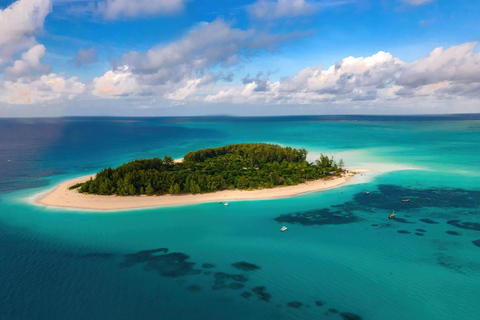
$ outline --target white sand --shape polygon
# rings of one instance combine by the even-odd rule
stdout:
[[[369,171],[364,169],[355,169],[344,175],[326,180],[316,180],[293,186],[283,186],[279,187],[248,191],[242,190],[227,190],[203,194],[197,194],[150,196],[119,196],[113,195],[109,196],[78,193],[78,189],[69,190],[69,187],[77,183],[84,182],[96,176],[86,176],[67,181],[59,185],[52,191],[39,197],[35,201],[36,203],[49,206],[73,208],[103,210],[116,210],[189,204],[207,202],[260,199],[279,198],[289,197],[301,194],[329,189],[345,184],[350,177],[357,173]]]

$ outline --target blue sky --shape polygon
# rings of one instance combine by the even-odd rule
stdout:
[[[15,1],[0,1],[0,116],[125,115],[192,115],[215,114],[248,115],[317,114],[392,114],[480,112],[480,55],[477,44],[480,37],[480,1],[418,0],[328,0],[324,1],[292,0],[213,1],[191,0],[19,0]]]

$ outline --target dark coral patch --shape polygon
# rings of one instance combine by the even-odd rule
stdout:
[[[242,292],[240,295],[246,299],[250,298],[252,295],[252,293],[245,291],[247,292]]]
[[[416,229],[416,231],[420,232],[424,232],[423,233],[427,231],[423,229]]]
[[[407,230],[399,230],[396,232],[403,234],[410,234],[411,232]]]
[[[427,218],[421,218],[423,219],[418,219],[422,222],[429,224],[437,224],[439,223],[431,219]]]
[[[271,293],[270,295],[267,291],[266,293],[266,287],[264,286],[260,286],[252,288],[252,292],[254,292],[259,298],[261,300],[268,302],[271,298]]]
[[[452,235],[459,236],[462,234],[456,231],[446,231],[447,234]]]
[[[188,290],[192,292],[198,292],[202,290],[202,288],[200,286],[196,285],[191,285],[187,287],[187,291]]]
[[[462,222],[459,220],[450,220],[446,223],[457,227],[460,228],[471,230],[480,231],[480,223],[472,222]]]
[[[338,313],[338,310],[333,308],[329,308],[328,311],[331,313],[336,313],[334,314]]]
[[[237,262],[232,264],[232,266],[240,270],[245,271],[252,271],[260,269],[261,268],[257,265],[241,261],[243,262]]]
[[[476,246],[480,247],[480,239],[479,240],[475,240],[471,242]]]
[[[215,279],[214,284],[212,287],[213,290],[218,290],[228,288],[235,290],[236,290],[240,289],[244,287],[244,283],[248,281],[247,277],[243,275],[228,274],[223,272],[216,272],[214,275]]]
[[[424,236],[424,233],[416,232],[415,235],[420,236]]]
[[[293,302],[288,302],[287,305],[289,307],[298,309],[302,307],[303,305],[304,307],[304,304],[298,301],[291,301]]]
[[[208,269],[215,268],[215,264],[208,263],[204,263],[202,266],[203,268]]]
[[[316,306],[322,306],[326,303],[320,300],[316,300],[315,302]]]
[[[373,227],[380,226],[377,224],[371,224],[371,226],[375,226]]]
[[[119,265],[122,267],[131,267],[137,264],[145,263],[145,270],[152,270],[165,277],[180,277],[188,275],[195,275],[201,273],[201,270],[194,269],[195,263],[187,261],[190,257],[183,253],[167,253],[169,249],[163,248],[142,251],[132,254],[128,254],[124,256],[125,260]]]
[[[347,312],[343,312],[339,315],[345,320],[361,320],[363,319],[359,316],[355,314]]]
[[[416,222],[412,222],[407,220],[403,218],[394,218],[394,221],[402,223],[410,224],[414,224]]]
[[[283,214],[273,220],[282,223],[297,223],[305,226],[318,225],[327,225],[346,224],[356,222],[361,219],[351,213],[348,213],[340,211],[333,211],[329,209],[318,209],[304,212],[299,212],[287,214]]]

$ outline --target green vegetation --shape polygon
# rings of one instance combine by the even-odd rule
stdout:
[[[313,164],[306,161],[307,151],[303,149],[296,149],[271,144],[255,143],[230,145],[217,148],[209,148],[190,152],[185,155],[183,162],[175,163],[171,157],[166,156],[162,159],[158,158],[131,161],[114,169],[110,168],[104,169],[98,173],[95,178],[85,182],[80,187],[79,192],[106,195],[138,195],[143,194],[152,195],[156,194],[203,193],[213,192],[226,189],[237,189],[248,190],[266,188],[271,188],[282,185],[295,185],[310,180],[324,178],[334,175],[340,175],[343,171],[343,161],[336,162],[332,157],[322,155]]]
[[[75,184],[69,187],[69,190],[75,189],[80,187],[84,184],[82,183],[79,183]]]

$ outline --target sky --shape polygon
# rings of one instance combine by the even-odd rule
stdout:
[[[180,116],[213,115],[262,116],[269,115],[348,114],[413,114],[480,113],[480,0],[227,0],[0,0],[0,117],[101,116]]]

